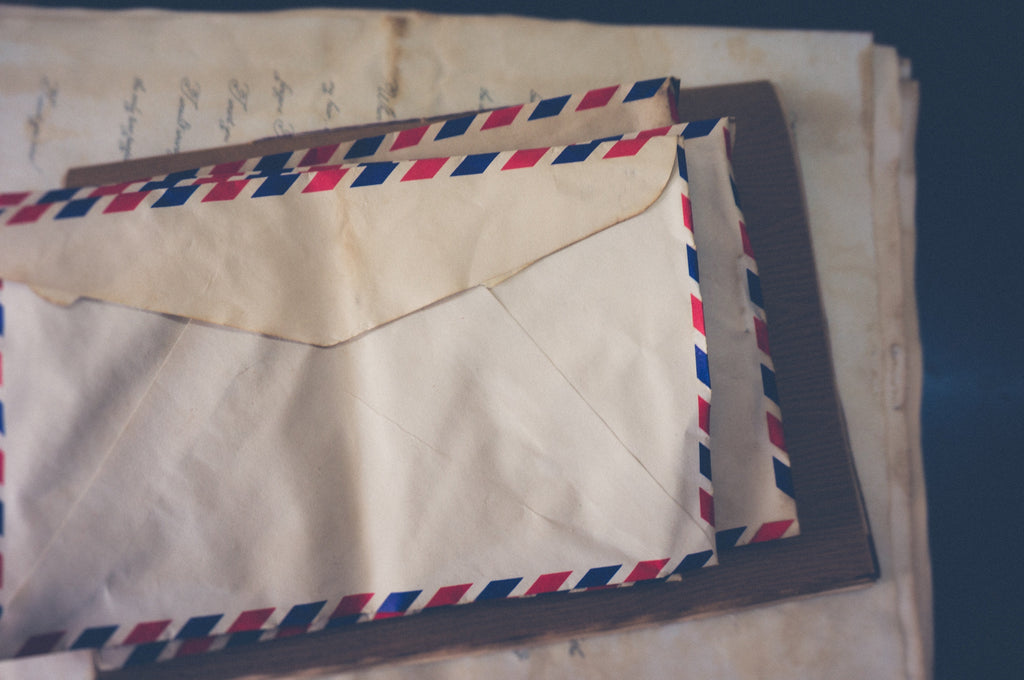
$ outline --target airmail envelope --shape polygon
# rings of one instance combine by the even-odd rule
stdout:
[[[633,582],[713,564],[715,512],[711,482],[709,345],[690,210],[687,151],[695,139],[712,139],[724,158],[726,127],[715,121],[584,143],[346,165],[319,164],[248,175],[155,180],[122,186],[3,196],[0,274],[62,301],[83,297],[65,309],[43,301],[21,284],[4,288],[9,457],[27,456],[8,510],[31,527],[5,545],[9,573],[0,642],[4,655],[72,648],[161,642],[156,657],[185,653],[273,628],[308,630],[461,602]],[[751,531],[755,541],[796,531],[792,506]],[[754,427],[781,446],[778,410],[759,407],[766,420]],[[756,267],[740,259],[734,268],[755,303]],[[770,360],[762,356],[756,394],[770,401]],[[739,212],[730,196],[726,207],[709,208],[708,219],[734,219]],[[775,489],[786,490],[781,449],[773,455]],[[762,342],[763,313],[751,316],[749,336]]]

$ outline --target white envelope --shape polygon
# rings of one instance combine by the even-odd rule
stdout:
[[[659,576],[711,562],[710,484],[699,472],[701,431],[693,315],[686,300],[699,289],[690,277],[680,199],[684,184],[674,171],[675,141],[656,137],[632,157],[591,162],[621,167],[627,180],[640,174],[656,180],[641,214],[544,260],[491,291],[479,285],[330,350],[91,302],[55,312],[109,317],[100,329],[121,328],[123,318],[143,316],[147,338],[161,337],[167,347],[89,484],[5,607],[5,653],[31,651],[61,630],[56,647],[148,642],[186,635],[248,632],[262,611],[267,614],[254,628],[326,625],[350,611],[338,609],[344,598],[372,593],[359,609],[381,617],[429,605],[601,585]],[[29,256],[22,236],[33,230],[49,244],[68,221],[5,229],[4,274],[8,277]],[[549,357],[567,339],[588,359],[587,385],[573,384],[573,366],[560,366]],[[610,268],[621,284],[585,290],[580,283]],[[623,390],[632,397],[617,414],[595,400]],[[537,320],[531,302],[539,296],[566,306]],[[573,184],[568,171],[542,178],[563,190]],[[575,311],[573,323],[550,332],[544,325]],[[603,337],[615,319],[623,336],[613,346]],[[440,416],[425,415],[422,404],[437,404]],[[511,172],[477,177],[502,181]],[[31,293],[9,286],[8,297]],[[594,150],[606,155],[614,141]],[[652,351],[673,344],[678,352]]]
[[[365,213],[365,224],[405,226],[429,204],[446,208],[425,222],[480,225],[481,216],[500,216],[500,233],[518,230],[498,248],[473,248],[513,258],[479,261],[423,298],[418,297],[435,276],[402,266],[401,274],[424,275],[416,285],[377,298],[402,302],[379,316],[361,317],[360,295],[281,315],[319,277],[295,277],[266,312],[245,316],[275,291],[271,285],[318,253],[302,250],[284,270],[255,268],[262,246],[248,253],[219,299],[250,304],[212,309],[203,296],[157,295],[172,285],[217,291],[210,276],[157,277],[166,263],[148,247],[121,261],[132,229],[161,230],[168,253],[190,248],[200,231],[174,233],[176,208],[149,207],[174,191],[155,192],[136,208],[154,220],[100,218],[101,239],[79,227],[125,194],[102,195],[81,215],[11,227],[3,232],[0,273],[33,283],[324,344],[370,330],[329,350],[86,300],[65,309],[47,307],[22,286],[7,286],[8,309],[33,308],[27,319],[53,326],[8,330],[6,356],[29,356],[33,332],[102,343],[107,356],[120,354],[127,343],[123,370],[136,378],[82,427],[93,459],[70,466],[85,490],[33,554],[34,563],[6,605],[4,639],[6,654],[117,644],[158,643],[132,653],[163,657],[210,647],[212,635],[232,633],[218,644],[250,639],[262,629],[310,629],[443,604],[636,581],[713,563],[711,491],[707,458],[707,382],[691,237],[684,223],[686,181],[674,170],[674,142],[648,136],[528,154],[508,150],[486,160],[487,173],[457,174],[467,158],[397,164],[381,185],[359,186],[359,177],[384,171],[382,163],[347,169],[332,190]],[[281,176],[246,183],[213,231],[245,246],[246,226],[266,220],[274,196],[250,196]],[[540,205],[562,227],[563,246],[598,232],[505,278],[558,245],[545,228],[526,237],[518,229],[537,225]],[[12,388],[7,399],[27,427],[39,427],[39,398]],[[37,244],[65,244],[90,266],[46,268],[54,255]],[[286,196],[335,180],[340,168],[302,172]],[[749,534],[759,541],[795,531],[792,498],[776,524]],[[525,191],[537,201],[509,200],[504,210],[471,213],[475,201]],[[435,197],[403,212],[400,197],[410,186]],[[382,288],[371,276],[346,289],[380,295]],[[127,287],[116,276],[131,264],[144,274]],[[195,190],[193,204],[228,185],[213,183]],[[722,141],[722,124],[699,128],[714,143]],[[390,255],[406,234],[380,246]],[[185,298],[198,308],[167,308]],[[30,201],[0,215],[7,222]],[[403,186],[400,178],[436,173]],[[66,408],[88,416],[78,399]],[[320,212],[305,224],[330,223]],[[591,191],[625,184],[629,191]],[[313,190],[302,201],[332,195]],[[82,199],[71,196],[53,215]],[[140,297],[119,300],[110,289]],[[229,257],[209,266],[223,272]]]

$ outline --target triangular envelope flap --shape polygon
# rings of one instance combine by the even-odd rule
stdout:
[[[96,189],[62,190],[30,198],[4,220],[8,227],[0,231],[0,276],[54,290],[207,321],[317,345],[335,344],[465,289],[520,268],[552,252],[641,212],[656,200],[671,175],[675,157],[675,139],[651,137],[640,144],[606,142],[409,161],[340,166],[229,181],[143,184],[136,192],[108,194]]]

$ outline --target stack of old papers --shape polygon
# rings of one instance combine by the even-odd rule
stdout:
[[[914,414],[916,353],[905,249],[913,233],[910,154],[915,93],[894,51],[872,46],[869,36],[612,27],[522,20],[366,12],[305,12],[245,16],[55,12],[8,8],[2,15],[5,128],[26,130],[4,147],[0,223],[5,514],[0,647],[5,658],[75,650],[87,666],[132,673],[273,650],[253,643],[322,630],[395,639],[455,618],[435,649],[454,649],[583,632],[540,607],[599,607],[599,629],[672,617],[624,614],[646,589],[692,599],[674,617],[870,581],[876,572],[829,369],[808,376],[824,384],[841,483],[831,490],[801,458],[806,408],[786,388],[800,382],[798,327],[819,328],[809,347],[832,345],[836,380],[877,548],[880,583],[865,590],[592,642],[644,648],[644,634],[741,647],[749,629],[767,646],[783,627],[862,676],[876,662],[912,678],[927,673],[928,602]],[[762,210],[761,187],[743,185],[744,157],[770,165],[796,141],[812,238],[791,238]],[[540,653],[463,660],[442,672],[484,673],[478,665],[550,668]],[[514,619],[520,607],[534,631],[466,635],[465,616]],[[818,268],[788,281],[775,265],[812,244]],[[851,522],[829,520],[828,494],[851,498]],[[845,576],[815,562],[852,546]],[[752,80],[773,82],[726,92],[691,88]],[[212,155],[132,160],[225,145]],[[757,134],[758,122],[784,110],[789,120]],[[382,655],[370,654],[308,665],[328,669]],[[128,163],[84,170],[63,181],[67,168],[114,160]],[[378,125],[306,136],[299,133],[367,123]],[[384,657],[423,653],[415,642]],[[821,630],[833,617],[854,632]],[[825,338],[817,284],[832,334]],[[758,568],[771,586],[748,585]],[[789,295],[810,290],[810,308]]]

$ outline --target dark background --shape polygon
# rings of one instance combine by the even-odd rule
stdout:
[[[919,188],[916,279],[925,368],[922,424],[934,588],[936,679],[1024,677],[1024,590],[1020,551],[1024,531],[1019,500],[1024,476],[1024,355],[1019,338],[1024,330],[1024,236],[1021,170],[1022,142],[1020,101],[1024,82],[1024,49],[1017,38],[1024,25],[1024,2],[862,0],[845,3],[684,0],[637,2],[507,0],[503,2],[456,0],[393,0],[380,6],[367,2],[306,2],[296,6],[342,6],[424,10],[461,13],[497,12],[604,22],[871,31],[879,43],[893,45],[913,61],[914,74],[921,84],[921,109],[917,150]],[[281,2],[92,2],[75,3],[34,2],[38,5],[108,7],[151,6],[187,10],[262,10],[289,7]]]

